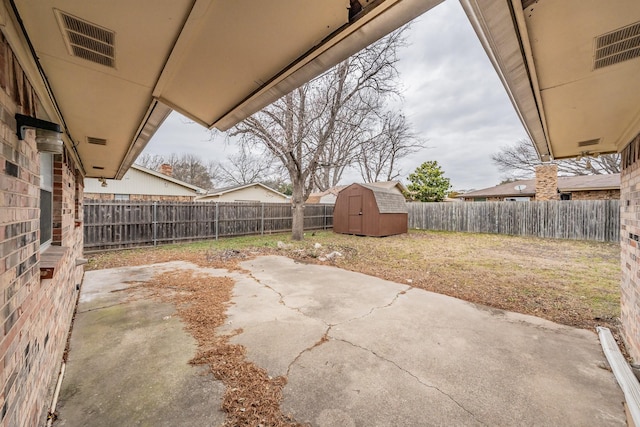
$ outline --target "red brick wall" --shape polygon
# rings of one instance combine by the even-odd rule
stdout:
[[[60,257],[54,279],[40,280],[41,257],[39,241],[39,207],[40,157],[37,151],[33,131],[28,131],[24,141],[19,141],[16,132],[15,112],[35,116],[41,109],[38,98],[4,38],[0,35],[0,385],[0,427],[43,426],[51,397],[51,388],[59,369],[77,293],[75,289],[82,279],[82,267],[75,267],[75,260],[82,255],[82,227],[76,227],[73,220],[76,209],[73,201],[77,187],[75,167],[68,154],[57,156],[54,195],[54,237],[52,247],[61,251],[63,244],[68,250]],[[78,182],[80,199],[82,194],[82,184]]]
[[[620,190],[600,190],[596,191],[575,191],[571,192],[571,200],[607,200],[620,199]]]
[[[621,316],[623,336],[630,354],[635,362],[640,362],[640,270],[639,266],[640,256],[640,134],[622,151],[621,196],[621,266],[622,270],[621,291]]]

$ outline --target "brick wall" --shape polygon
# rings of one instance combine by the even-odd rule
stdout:
[[[45,255],[40,253],[39,231],[40,157],[36,147],[34,130],[27,131],[24,140],[19,140],[16,131],[15,113],[35,116],[42,111],[40,101],[5,40],[0,34],[0,283],[0,404],[0,426],[22,427],[43,425],[51,397],[51,386],[59,369],[77,293],[75,288],[82,278],[82,268],[75,265],[75,260],[82,254],[82,227],[74,224],[73,217],[83,208],[74,206],[74,199],[82,194],[81,177],[67,153],[55,158],[53,221],[53,241],[49,254],[56,253],[57,267],[53,279],[41,280],[40,273]]]
[[[621,288],[621,319],[623,336],[630,354],[636,363],[640,362],[640,270],[639,266],[640,248],[640,134],[622,151],[621,195],[621,267],[622,271]]]
[[[553,164],[544,164],[536,167],[536,188],[535,199],[538,201],[555,200],[559,200],[557,175],[558,171],[557,165]]]
[[[571,200],[607,200],[620,199],[620,190],[600,190],[596,191],[575,191],[571,192]]]

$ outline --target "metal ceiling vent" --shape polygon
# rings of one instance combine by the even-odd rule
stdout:
[[[58,18],[69,53],[74,56],[102,65],[115,68],[115,33],[112,31],[73,16],[56,9],[56,14]]]
[[[635,58],[640,57],[640,22],[638,22],[609,33],[600,36],[595,39],[595,46],[594,69],[597,69],[612,65]]]
[[[594,139],[582,141],[578,142],[578,146],[581,147],[596,145],[600,143],[600,138],[596,139]]]
[[[107,144],[107,140],[102,138],[93,137],[87,136],[87,141],[89,144],[100,145],[104,146]]]

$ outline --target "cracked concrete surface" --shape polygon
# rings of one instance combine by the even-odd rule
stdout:
[[[154,273],[180,269],[196,269],[194,265],[181,262],[172,262],[159,265],[124,268],[86,272],[72,335],[66,373],[61,390],[57,410],[59,417],[54,426],[90,426],[94,427],[129,426],[222,426],[226,415],[219,409],[225,387],[216,380],[206,367],[195,367],[188,364],[196,351],[196,342],[184,329],[181,320],[173,315],[175,310],[171,304],[161,303],[133,292],[121,292],[151,278]],[[211,269],[208,273],[221,275],[224,271]]]
[[[496,310],[357,273],[326,266],[299,264],[285,257],[268,256],[242,262],[243,271],[204,269],[182,262],[88,272],[85,277],[60,404],[60,419],[56,425],[222,425],[225,416],[219,410],[224,386],[187,363],[195,350],[194,340],[185,333],[171,306],[150,300],[126,298],[131,294],[119,291],[136,286],[157,272],[192,268],[211,275],[230,276],[236,281],[226,323],[217,332],[233,334],[231,341],[246,346],[247,358],[273,376],[286,375],[288,380],[283,392],[282,412],[294,415],[299,422],[321,427],[462,425],[466,426],[501,425],[625,426],[622,394],[607,366],[595,333],[555,324],[538,318]]]
[[[284,390],[283,411],[292,413],[298,421],[316,426],[487,425],[625,425],[621,393],[611,373],[600,367],[605,361],[595,333],[563,326],[534,317],[480,307],[460,300],[360,274],[326,266],[300,264],[283,257],[268,256],[241,263],[250,274],[236,273],[233,304],[229,309],[226,330],[243,329],[232,341],[246,346],[248,359],[266,369],[271,376],[288,375],[288,383]]]

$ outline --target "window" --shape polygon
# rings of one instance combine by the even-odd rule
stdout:
[[[114,194],[114,200],[117,201],[129,201],[130,199],[130,195],[126,194]]]
[[[50,153],[40,153],[40,241],[41,249],[44,249],[50,245],[52,238],[52,221],[53,191],[53,155]]]
[[[560,200],[571,200],[572,198],[572,197],[571,193],[561,193],[560,196]]]
[[[478,197],[473,199],[474,202],[486,202],[487,200],[487,198],[485,197]]]
[[[510,197],[503,199],[506,201],[530,201],[530,197]]]

